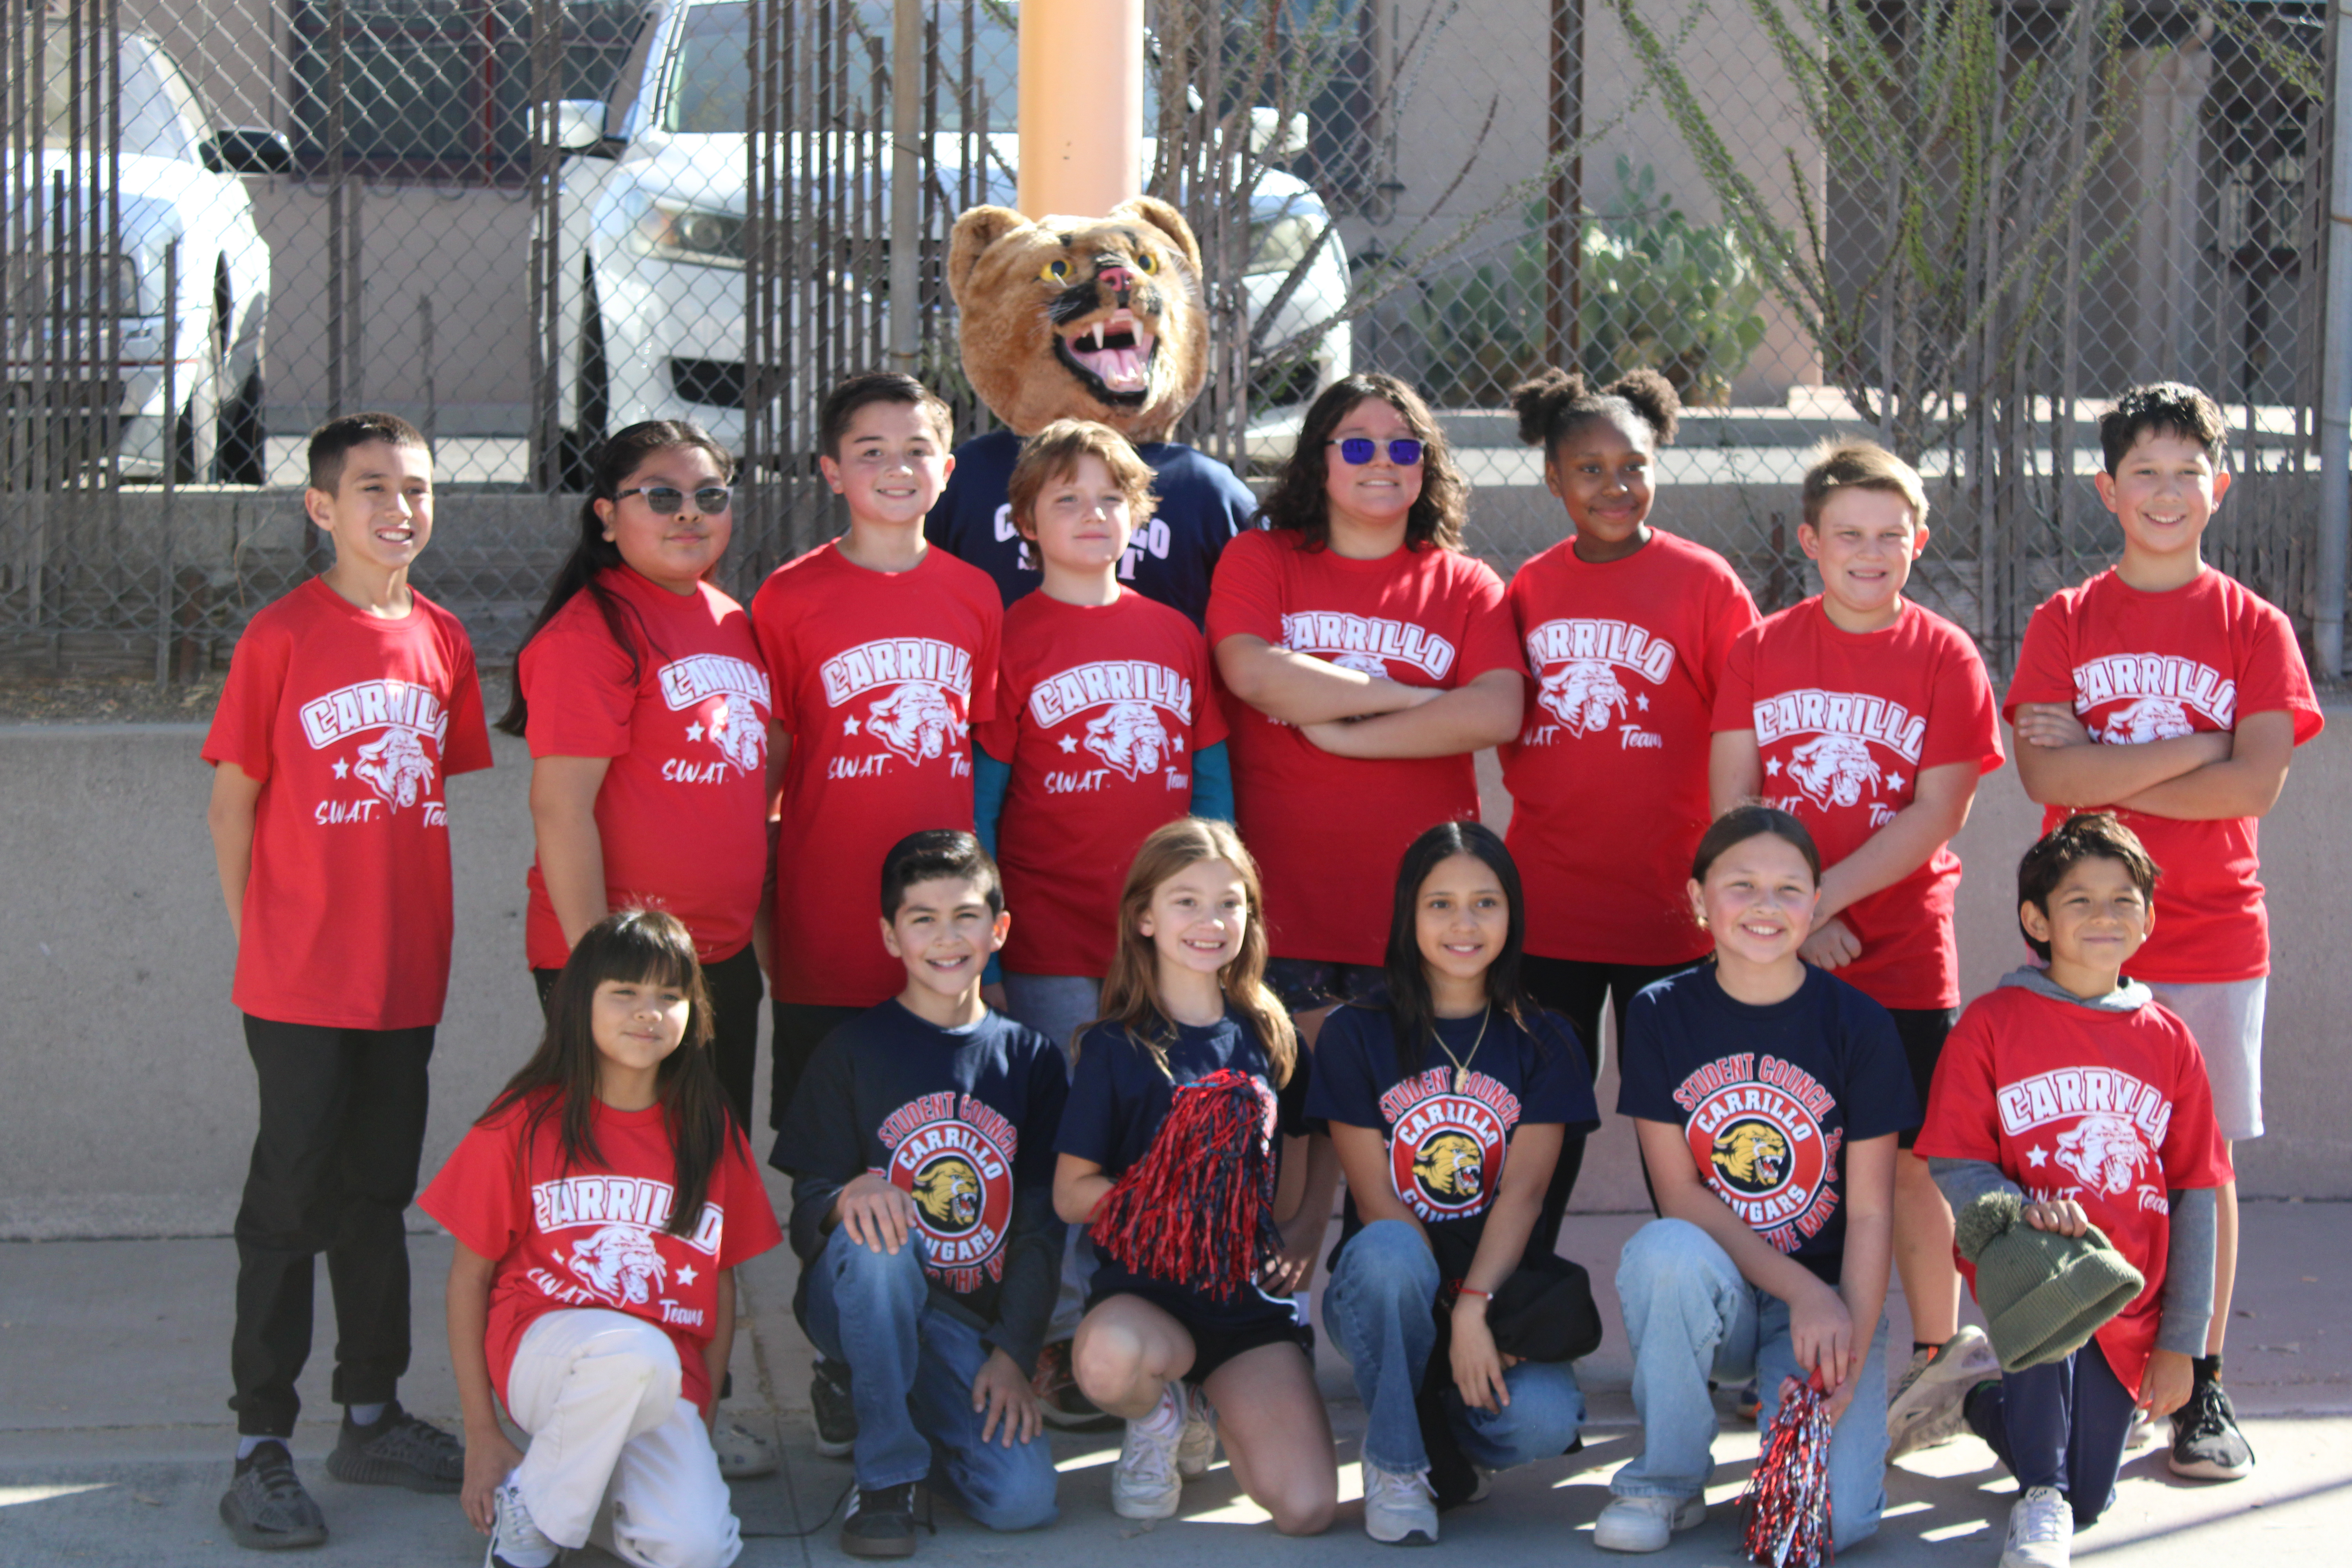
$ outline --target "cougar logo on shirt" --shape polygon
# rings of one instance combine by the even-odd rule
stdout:
[[[2181,704],[2170,698],[2153,697],[2141,699],[2110,715],[2105,723],[2092,732],[2098,742],[2108,744],[2133,744],[2189,736],[2197,732]]]
[[[2173,1106],[2159,1089],[2129,1073],[2114,1068],[2085,1067],[2056,1069],[2001,1086],[1994,1097],[2005,1135],[2016,1140],[2039,1126],[2087,1115],[2111,1115],[2124,1118],[2137,1126],[2148,1145],[2160,1148],[2167,1135]]]
[[[1865,785],[1874,793],[1882,782],[1882,772],[1870,757],[1868,744],[1851,735],[1823,735],[1795,748],[1787,767],[1787,776],[1819,805],[1845,807],[1859,804]]]
[[[658,687],[670,711],[705,707],[688,729],[688,741],[708,740],[731,766],[747,774],[764,771],[766,742],[761,713],[772,708],[767,674],[746,661],[724,655],[700,654],[665,665],[656,674]]]
[[[551,1247],[550,1256],[563,1267],[568,1279],[534,1267],[529,1273],[533,1284],[551,1298],[573,1306],[596,1301],[619,1309],[654,1307],[663,1323],[699,1327],[706,1312],[661,1295],[665,1289],[691,1287],[698,1276],[690,1259],[673,1273],[656,1241],[667,1240],[710,1258],[718,1256],[723,1235],[723,1210],[706,1203],[691,1236],[667,1235],[676,1190],[665,1180],[616,1175],[577,1175],[535,1184],[530,1187],[533,1228],[551,1240],[566,1231],[586,1232],[564,1247]]]
[[[1866,694],[1808,689],[1785,692],[1753,702],[1752,712],[1758,744],[1762,748],[1800,734],[1847,735],[1887,749],[1916,767],[1924,748],[1926,720],[1898,703]]]
[[[298,713],[307,740],[314,750],[322,750],[353,735],[397,725],[432,736],[437,752],[446,742],[448,715],[435,693],[425,688],[400,680],[385,679],[355,683],[304,703]]]
[[[613,1223],[572,1245],[566,1267],[603,1300],[618,1306],[642,1306],[652,1300],[667,1277],[667,1266],[646,1229],[630,1225]]]
[[[1085,747],[1130,781],[1156,773],[1171,750],[1169,736],[1150,704],[1140,702],[1117,703],[1087,723]]]
[[[1029,695],[1029,709],[1040,728],[1054,729],[1089,709],[1113,703],[1151,705],[1166,710],[1188,729],[1192,722],[1193,692],[1191,680],[1164,665],[1140,660],[1095,661],[1074,667],[1037,683]]]
[[[929,681],[908,681],[869,706],[866,732],[910,762],[918,763],[940,757],[950,740],[961,734],[954,710],[939,686]]]
[[[1597,660],[1577,660],[1541,677],[1538,702],[1571,734],[1580,738],[1590,731],[1604,730],[1628,710],[1628,694],[1611,667]]]
[[[1696,1169],[1706,1184],[1742,1219],[1782,1253],[1793,1253],[1825,1225],[1838,1206],[1832,1177],[1838,1136],[1822,1126],[1835,1101],[1810,1073],[1773,1057],[1745,1053],[1718,1058],[1691,1074],[1675,1092],[1675,1101],[1689,1112],[1685,1133]]]
[[[2105,1113],[2083,1116],[2074,1128],[2058,1135],[2054,1155],[2056,1164],[2076,1176],[2084,1185],[2113,1197],[2127,1194],[2136,1186],[2142,1165],[2155,1163],[2134,1123],[2124,1116]]]
[[[2116,654],[2093,659],[2074,668],[2075,711],[2086,718],[2095,709],[2110,702],[2153,699],[2168,699],[2185,721],[2187,709],[2203,713],[2221,730],[2233,729],[2237,683],[2200,661],[2184,657],[2149,654]],[[2133,741],[2163,737],[2133,735],[2127,737]],[[2169,731],[2183,735],[2190,730]]]
[[[1565,661],[1597,662],[1638,673],[1652,685],[1662,684],[1671,671],[1676,656],[1673,645],[1637,625],[1612,619],[1566,618],[1545,622],[1529,630],[1524,638],[1531,668],[1538,669]]]
[[[1385,675],[1388,661],[1402,661],[1420,668],[1433,679],[1443,679],[1454,663],[1457,651],[1449,640],[1415,625],[1384,617],[1365,617],[1345,613],[1304,611],[1283,616],[1283,647],[1324,658],[1343,667]]]
[[[1381,1115],[1390,1124],[1389,1142],[1392,1184],[1399,1198],[1426,1224],[1479,1215],[1490,1205],[1501,1177],[1510,1133],[1520,1117],[1517,1096],[1486,1073],[1471,1071],[1458,1090],[1454,1086],[1454,1070],[1449,1066],[1432,1068],[1395,1084],[1381,1100]]]
[[[984,1103],[950,1089],[910,1100],[883,1121],[877,1137],[891,1153],[883,1175],[914,1199],[917,1227],[926,1241],[927,1271],[951,1292],[967,1293],[1002,1277],[1013,1198],[1013,1166],[1018,1145],[1018,1131],[1003,1116]]]
[[[432,787],[434,763],[425,754],[419,732],[404,725],[388,726],[377,740],[358,748],[358,761],[350,770],[371,786],[395,809],[415,805]]]

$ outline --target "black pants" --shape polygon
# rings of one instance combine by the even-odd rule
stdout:
[[[1688,963],[1653,965],[1603,963],[1524,954],[1521,978],[1528,993],[1542,1005],[1565,1016],[1575,1028],[1592,1080],[1597,1083],[1604,1054],[1599,1027],[1604,1002],[1612,1002],[1620,1026],[1633,997],[1653,982],[1690,967]],[[1585,1150],[1585,1135],[1572,1131],[1566,1134],[1532,1237],[1548,1251],[1556,1249],[1566,1210],[1580,1173]]]
[[[760,1005],[765,991],[754,948],[748,944],[732,956],[705,964],[702,973],[711,1005],[713,1032],[711,1049],[713,1065],[731,1109],[748,1135],[756,1063]],[[560,969],[538,968],[531,971],[542,1010],[549,1005]]]
[[[1919,1106],[1924,1110],[1943,1047],[1958,1017],[1958,1009],[1888,1009],[1903,1047]],[[1920,1129],[1913,1128],[1898,1132],[1898,1149],[1908,1150],[1915,1146]]]
[[[769,1127],[780,1129],[803,1071],[823,1040],[835,1026],[866,1012],[866,1008],[790,1003],[779,998],[772,1002],[772,1071]]]
[[[415,1192],[428,1105],[427,1077],[435,1028],[374,1031],[288,1024],[245,1016],[245,1032],[258,1086],[258,1126],[235,1232],[239,1261],[231,1360],[240,1435],[290,1437],[300,1405],[295,1385],[310,1352],[315,1255],[325,1252],[338,1327],[331,1398],[345,1405],[390,1401],[410,1359],[410,1281],[404,1215]]]
[[[1963,1409],[1968,1424],[2011,1472],[2021,1490],[2051,1485],[2067,1495],[2077,1527],[2090,1526],[2112,1503],[2135,1403],[2095,1342],[2063,1360],[2002,1375],[1997,1384],[1980,1386],[1970,1394]]]

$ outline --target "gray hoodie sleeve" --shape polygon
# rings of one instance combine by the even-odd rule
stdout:
[[[1930,1175],[1956,1215],[1971,1202],[1989,1194],[2007,1193],[2024,1197],[2022,1191],[2004,1176],[1998,1166],[1989,1162],[1960,1158],[1932,1157],[1927,1161]]]
[[[2156,1348],[2195,1357],[2203,1355],[2212,1309],[2218,1226],[2217,1194],[2213,1188],[2174,1191],[2169,1196],[2171,1213],[2165,1277],[2159,1290],[2161,1315]]]

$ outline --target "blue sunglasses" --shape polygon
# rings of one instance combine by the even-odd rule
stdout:
[[[1372,461],[1380,443],[1372,438],[1360,437],[1328,440],[1326,446],[1339,446],[1343,461],[1351,466],[1362,466]],[[1396,466],[1413,466],[1421,463],[1425,445],[1416,438],[1393,438],[1386,443],[1389,458]]]

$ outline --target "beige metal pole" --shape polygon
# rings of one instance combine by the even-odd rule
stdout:
[[[1019,154],[1017,205],[1031,218],[1052,214],[1096,216],[1140,193],[1143,98],[1143,0],[1024,0],[1019,15]]]

